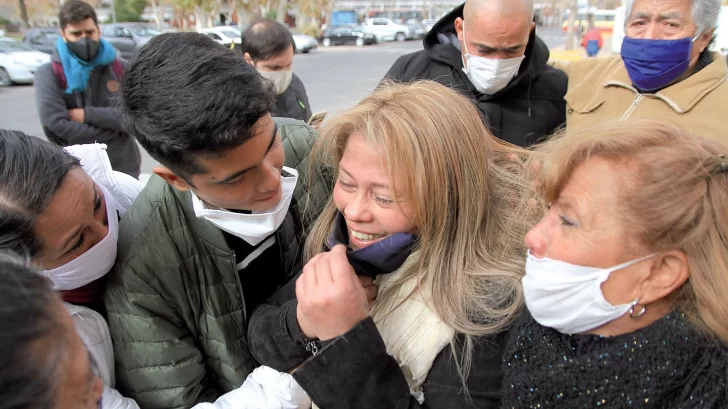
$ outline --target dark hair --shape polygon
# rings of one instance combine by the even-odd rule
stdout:
[[[196,162],[196,156],[218,154],[238,147],[252,137],[254,125],[273,108],[275,91],[272,84],[261,77],[255,68],[244,62],[236,52],[216,43],[206,35],[194,33],[169,33],[156,36],[148,42],[125,71],[120,90],[121,107],[126,131],[135,137],[153,158],[182,177],[206,172]]]
[[[65,29],[68,24],[77,24],[89,18],[93,20],[96,25],[98,25],[97,15],[93,7],[89,4],[80,0],[67,0],[61,7],[58,18],[61,30]]]
[[[58,301],[56,293],[52,291],[49,281],[26,266],[23,260],[9,252],[0,252],[0,351],[0,397],[0,409],[51,409],[56,407],[58,392],[57,386],[65,365],[64,352],[72,335],[64,325],[61,319],[63,311],[58,311]]]
[[[42,247],[42,243],[38,240],[33,231],[34,218],[44,212],[69,171],[73,168],[80,165],[78,160],[60,147],[51,143],[18,131],[4,130],[0,129],[0,249],[8,249],[20,254],[34,256]]]
[[[243,54],[248,53],[253,61],[263,61],[279,55],[285,52],[290,48],[294,46],[294,40],[290,30],[278,22],[266,19],[258,19],[253,21],[245,31],[241,34],[241,50]]]

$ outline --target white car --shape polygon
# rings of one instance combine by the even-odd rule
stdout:
[[[365,20],[362,26],[366,31],[377,36],[379,42],[395,40],[400,41],[411,40],[415,38],[415,34],[413,29],[406,25],[396,23],[390,19],[386,18],[372,18]]]
[[[290,29],[295,45],[295,53],[307,53],[313,49],[317,49],[318,45],[318,41],[314,38],[305,34],[301,33],[294,29]]]
[[[228,26],[221,26],[217,27],[213,27],[196,30],[200,33],[205,34],[212,38],[216,42],[225,46],[230,47],[234,42],[235,47],[239,47],[241,43],[241,33],[236,27]]]
[[[43,64],[51,61],[50,55],[36,50],[31,47],[11,38],[0,38],[0,85],[8,86],[17,83],[32,83],[34,79],[34,75],[38,67]]]

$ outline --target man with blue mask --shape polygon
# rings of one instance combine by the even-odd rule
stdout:
[[[533,0],[469,0],[464,4],[455,8],[438,22],[424,39],[424,50],[400,57],[389,70],[385,79],[401,82],[420,80],[433,80],[460,91],[476,104],[490,130],[496,137],[519,146],[529,146],[551,133],[564,123],[565,113],[563,99],[567,85],[567,78],[562,72],[547,65],[550,53],[546,45],[535,33]]]
[[[100,37],[97,16],[92,6],[80,0],[69,0],[64,3],[59,13],[60,33],[50,63],[40,66],[35,75],[35,89],[37,110],[45,134],[50,141],[62,146],[98,143],[107,145],[109,158],[113,169],[136,177],[140,174],[141,155],[136,142],[122,130],[120,112],[113,104],[114,95],[119,87],[119,82],[124,71],[125,61],[117,58],[116,51],[112,45]]]
[[[628,0],[626,4],[625,35],[620,55],[609,58],[589,59],[569,64],[556,63],[569,75],[569,90],[565,98],[567,105],[567,127],[574,127],[598,120],[624,119],[633,117],[666,119],[707,136],[722,136],[728,121],[723,113],[723,107],[728,98],[728,86],[725,80],[728,70],[725,58],[709,50],[713,38],[721,8],[721,0]]]

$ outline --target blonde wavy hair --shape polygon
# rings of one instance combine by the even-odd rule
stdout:
[[[399,284],[413,277],[420,283],[427,282],[432,290],[430,307],[445,323],[466,336],[460,367],[464,379],[470,367],[473,337],[497,333],[507,328],[524,304],[520,281],[524,273],[525,251],[522,243],[525,231],[536,222],[516,213],[519,201],[526,190],[522,182],[523,163],[529,152],[505,143],[492,136],[483,123],[479,112],[471,102],[451,89],[431,81],[422,81],[406,85],[385,84],[353,108],[341,114],[326,125],[313,149],[314,163],[328,166],[335,176],[349,137],[355,134],[363,136],[368,144],[380,152],[384,169],[388,172],[392,187],[397,180],[398,201],[407,201],[418,236],[416,249],[421,256],[414,266],[403,274]],[[325,250],[337,210],[331,199],[313,228],[306,244],[307,259]],[[379,294],[377,304],[386,305],[389,294]]]
[[[689,279],[672,297],[679,308],[688,315],[697,328],[728,344],[728,243],[728,155],[728,144],[725,140],[703,139],[675,125],[662,122],[643,120],[609,122],[571,131],[551,139],[535,151],[527,168],[533,170],[544,201],[549,204],[557,198],[577,167],[592,157],[607,159],[625,169],[625,186],[614,194],[622,198],[622,221],[633,236],[628,238],[646,246],[652,253],[678,249],[686,254],[690,271]]]

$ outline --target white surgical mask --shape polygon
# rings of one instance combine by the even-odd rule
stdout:
[[[117,205],[112,195],[105,187],[98,185],[103,192],[106,206],[108,222],[108,232],[105,238],[78,257],[64,265],[51,270],[44,270],[40,273],[48,278],[53,282],[55,290],[74,290],[99,279],[108,273],[114,265],[117,253],[118,223]]]
[[[205,203],[192,192],[192,202],[195,215],[199,218],[203,218],[212,223],[225,232],[237,236],[253,246],[257,245],[277,230],[286,217],[298,178],[298,172],[294,169],[284,166],[282,170],[292,176],[281,176],[281,183],[282,197],[278,204],[270,211],[247,214],[239,213],[211,206]]]
[[[526,264],[526,273],[522,280],[525,299],[528,310],[537,322],[543,326],[553,328],[562,333],[569,334],[582,333],[601,326],[626,314],[632,306],[632,303],[613,306],[605,299],[600,286],[607,280],[611,273],[628,267],[653,256],[651,255],[606,269],[580,266],[546,258],[536,258],[529,251]]]
[[[463,45],[466,53],[463,62],[463,70],[471,82],[479,92],[488,95],[492,95],[505,88],[518,73],[525,56],[508,59],[492,59],[473,55],[468,52],[465,36],[465,25],[463,21]]]
[[[280,71],[266,71],[258,70],[259,73],[265,78],[273,82],[275,86],[276,95],[281,95],[289,86],[292,80],[292,69]]]

